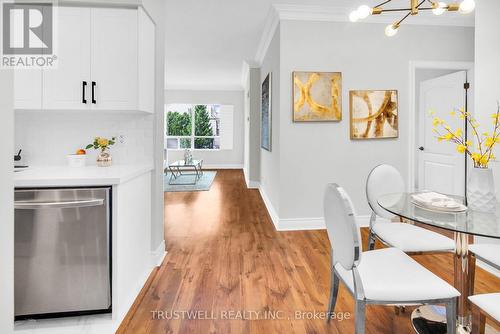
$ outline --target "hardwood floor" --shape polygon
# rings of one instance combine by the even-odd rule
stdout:
[[[330,277],[329,272],[329,242],[325,231],[276,232],[258,191],[246,189],[242,172],[238,170],[220,170],[217,175],[211,190],[207,192],[165,193],[165,235],[168,253],[162,265],[149,280],[118,332],[123,333],[348,333],[354,333],[353,299],[341,285],[336,312],[350,312],[350,319],[326,321],[321,319],[300,319],[295,312],[307,312],[306,317],[313,317],[315,312],[325,312],[327,307]],[[409,320],[411,309],[397,316],[392,307],[368,306],[367,311],[367,333],[413,333]],[[416,260],[446,280],[452,282],[452,255],[415,255]],[[479,268],[476,273],[476,293],[500,291],[500,281]],[[199,311],[197,320],[180,319],[161,319],[161,314],[153,311],[165,311],[164,318],[173,316],[172,311]],[[262,318],[267,310],[267,316],[276,316],[278,320],[259,318],[251,311],[260,312]],[[248,311],[244,315],[236,311]],[[195,316],[192,312],[183,316]],[[363,238],[368,234],[363,230]]]

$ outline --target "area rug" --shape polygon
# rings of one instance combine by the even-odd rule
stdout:
[[[187,174],[179,176],[177,179],[173,179],[171,184],[169,184],[170,177],[171,173],[164,174],[164,192],[181,192],[204,191],[209,191],[217,172],[215,171],[204,171],[202,177],[198,180],[196,184],[184,184],[186,183],[190,183],[194,181],[194,175]]]

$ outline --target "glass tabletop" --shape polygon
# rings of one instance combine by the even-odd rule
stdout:
[[[193,160],[187,163],[183,160],[178,160],[168,165],[171,167],[197,167],[201,164],[201,160],[194,160],[193,158]]]
[[[465,234],[495,238],[500,238],[500,203],[493,212],[482,212],[469,209],[463,212],[443,212],[435,211],[423,208],[413,203],[411,193],[398,193],[384,195],[378,198],[378,204],[383,208],[393,214],[419,223],[456,232],[467,233]],[[454,198],[462,200],[459,197]]]

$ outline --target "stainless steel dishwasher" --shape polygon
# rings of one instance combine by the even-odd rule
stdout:
[[[109,187],[86,188],[32,189],[15,189],[15,319],[44,318],[111,312],[111,198]]]

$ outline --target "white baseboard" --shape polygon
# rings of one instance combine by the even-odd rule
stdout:
[[[270,216],[273,223],[276,229],[278,230],[279,224],[279,218],[277,213],[270,200],[265,191],[262,187],[258,188],[264,203]]]
[[[157,248],[157,249],[151,252],[151,262],[153,266],[158,267],[161,265],[167,253],[166,249],[165,248],[165,240],[163,240]]]
[[[204,164],[202,168],[203,170],[210,169],[243,169],[243,164]]]
[[[325,222],[323,217],[316,217],[312,218],[289,218],[279,219],[278,227],[276,229],[279,231],[286,231],[309,230],[317,230],[326,228]],[[359,215],[355,217],[359,227],[368,227],[369,225],[370,215]]]
[[[264,189],[259,186],[258,188],[264,203],[270,216],[273,223],[277,231],[287,231],[310,230],[317,230],[326,228],[324,219],[323,217],[301,218],[288,218],[280,219],[278,214],[271,202]],[[356,218],[359,227],[369,227],[370,215],[357,215]]]
[[[278,224],[277,231],[286,231],[309,230],[317,230],[326,228],[324,218],[319,216],[318,218],[294,218],[280,219]]]
[[[249,180],[247,184],[247,188],[254,189],[259,189],[260,187],[260,183],[257,181],[253,181]]]

